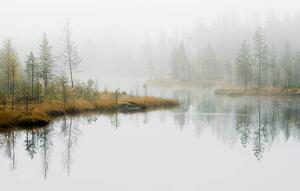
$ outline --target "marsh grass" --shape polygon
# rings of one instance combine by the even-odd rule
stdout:
[[[65,102],[58,100],[45,100],[44,102],[36,104],[30,104],[28,111],[25,106],[20,106],[13,110],[7,109],[0,111],[0,127],[17,126],[43,126],[47,124],[55,117],[67,114],[76,114],[86,112],[117,112],[120,105],[124,103],[133,103],[141,107],[143,110],[150,109],[179,106],[179,102],[175,100],[155,97],[146,96],[142,97],[137,96],[119,95],[116,99],[116,95],[113,93],[98,93],[100,94],[92,99],[84,99],[82,98],[72,99],[67,102]]]

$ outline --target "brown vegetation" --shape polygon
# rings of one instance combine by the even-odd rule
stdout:
[[[79,98],[74,100],[70,100],[65,103],[63,101],[55,100],[46,100],[42,103],[30,104],[27,111],[26,107],[22,107],[20,106],[14,109],[3,109],[0,113],[0,127],[17,126],[43,126],[49,123],[54,117],[63,115],[68,114],[72,114],[92,111],[97,112],[118,112],[118,109],[122,104],[127,103],[135,104],[139,109],[139,111],[144,110],[157,108],[178,106],[179,105],[178,101],[171,99],[167,99],[155,97],[145,96],[141,97],[135,96],[130,96],[123,94],[118,94],[116,97],[116,94],[107,92],[108,93],[100,93],[97,97],[90,100]]]

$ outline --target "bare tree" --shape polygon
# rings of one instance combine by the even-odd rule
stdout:
[[[64,27],[64,32],[63,41],[64,45],[61,57],[63,64],[66,65],[69,71],[70,79],[72,88],[74,88],[74,83],[73,76],[74,72],[77,68],[79,64],[80,64],[82,60],[80,56],[78,54],[77,49],[74,42],[72,41],[71,36],[71,30],[69,22],[67,22],[67,23]]]

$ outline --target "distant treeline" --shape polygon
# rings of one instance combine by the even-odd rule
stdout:
[[[176,33],[173,37],[168,37],[162,33],[158,41],[153,43],[149,37],[144,44],[144,52],[149,52],[145,56],[148,63],[148,74],[151,79],[166,78],[183,81],[196,80],[208,82],[213,84],[223,81],[237,85],[243,88],[250,87],[254,87],[259,88],[269,86],[281,88],[291,88],[300,87],[300,33],[296,32],[300,30],[300,14],[280,18],[275,14],[271,14],[261,22],[258,16],[251,18],[239,18],[237,15],[231,14],[219,18],[209,25],[200,22],[192,29],[181,34]]]

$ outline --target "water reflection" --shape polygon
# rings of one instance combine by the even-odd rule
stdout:
[[[120,114],[116,113],[112,115],[111,118],[111,125],[117,129],[119,129],[117,128],[121,125],[120,122],[119,115]]]
[[[61,134],[63,137],[63,139],[65,147],[63,153],[63,161],[64,167],[67,171],[69,175],[71,170],[72,157],[72,153],[75,148],[77,144],[78,139],[81,134],[81,130],[80,129],[76,123],[76,120],[75,123],[72,116],[68,118],[64,116],[63,121],[61,127]],[[90,119],[88,117],[87,122],[90,123],[91,123]]]
[[[211,129],[217,137],[228,143],[233,144],[237,137],[242,147],[251,147],[255,156],[258,160],[262,160],[265,150],[270,146],[284,135],[285,140],[289,140],[291,137],[294,138],[299,139],[300,133],[300,101],[293,99],[272,98],[262,97],[258,98],[250,97],[237,98],[221,97],[215,97],[210,91],[198,93],[197,91],[192,94],[189,92],[180,91],[174,96],[181,101],[182,107],[175,112],[174,119],[178,127],[182,130],[188,120],[189,117],[192,117],[192,122],[196,129],[196,134],[200,137],[201,133],[206,129]]]
[[[240,108],[236,110],[236,131],[238,132],[241,144],[245,147],[252,144],[254,154],[258,160],[261,160],[265,151],[267,147],[269,147],[278,139],[280,134],[283,134],[287,141],[291,136],[299,137],[300,133],[299,118],[300,105],[297,103],[292,103],[288,101],[281,101],[277,99],[267,100],[265,99],[257,101],[257,103],[253,103],[245,101],[241,104]],[[242,114],[244,115],[237,115]]]
[[[71,117],[64,117],[60,120],[51,124],[45,128],[35,128],[23,130],[15,129],[11,129],[0,132],[0,148],[3,152],[3,156],[5,156],[9,159],[10,163],[10,170],[17,170],[16,161],[16,146],[18,141],[17,138],[25,134],[24,139],[24,149],[32,161],[34,159],[37,153],[40,154],[40,158],[43,178],[47,178],[50,162],[51,152],[53,148],[53,141],[54,137],[58,134],[60,135],[62,140],[65,147],[62,154],[63,162],[64,169],[66,169],[67,173],[70,174],[72,159],[72,153],[76,146],[78,138],[81,134],[81,130],[78,126],[76,121],[86,119],[86,122],[89,124],[96,121],[97,117],[86,117],[78,118],[74,121],[74,117],[70,116]],[[55,133],[55,128],[60,128],[60,133]]]
[[[170,111],[152,111],[157,114],[156,119],[147,112],[136,114],[113,114],[106,116],[110,122],[110,126],[116,130],[120,130],[129,123],[120,122],[129,115],[130,122],[136,127],[149,123],[153,120],[157,120],[160,125],[169,127],[170,119],[178,130],[192,129],[196,135],[200,140],[202,135],[211,131],[213,135],[226,144],[235,145],[239,145],[243,148],[250,149],[254,156],[258,161],[262,160],[267,150],[275,143],[282,139],[286,141],[292,138],[300,141],[300,102],[294,100],[272,98],[259,98],[247,97],[239,98],[215,97],[211,91],[200,92],[198,91],[174,91],[171,96],[177,99],[182,103],[180,107]],[[21,145],[30,160],[35,160],[39,156],[37,160],[41,161],[42,176],[47,179],[51,161],[57,161],[57,155],[51,159],[52,154],[58,147],[54,146],[60,142],[62,150],[60,155],[62,163],[62,167],[68,175],[71,172],[73,161],[77,161],[73,154],[78,146],[78,142],[83,135],[82,131],[87,127],[98,121],[102,121],[101,116],[93,115],[87,115],[83,116],[70,116],[61,118],[54,122],[45,128],[21,130],[12,129],[0,132],[0,145],[1,155],[8,159],[10,168],[12,171],[17,169],[17,161],[25,158],[18,158],[17,145]]]
[[[17,136],[15,132],[16,131],[6,131],[0,134],[0,147],[3,152],[3,155],[8,158],[8,159],[10,162],[10,168],[11,170],[15,170],[16,168],[16,148],[15,150],[16,144],[16,140]]]
[[[47,178],[47,176],[49,168],[50,156],[52,148],[52,130],[51,132],[52,126],[48,127],[50,128],[43,128],[39,134],[39,139],[38,137],[39,142],[40,154],[41,154],[42,166],[42,170],[44,178]]]

